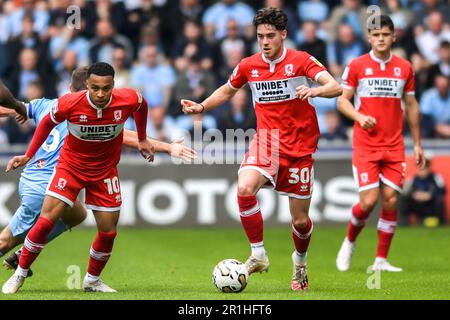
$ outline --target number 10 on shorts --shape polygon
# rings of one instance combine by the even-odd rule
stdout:
[[[114,193],[120,193],[120,187],[119,180],[117,176],[114,176],[112,179],[108,178],[109,179],[104,179],[104,182],[107,186],[108,190],[108,194],[112,195]]]

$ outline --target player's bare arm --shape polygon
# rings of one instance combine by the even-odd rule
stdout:
[[[296,90],[297,97],[302,100],[305,100],[309,98],[319,97],[330,98],[336,97],[342,95],[342,89],[338,82],[327,72],[326,72],[321,75],[317,81],[320,85],[319,87],[313,88],[308,87],[303,85],[297,87]]]
[[[182,109],[185,114],[197,114],[211,110],[224,103],[231,99],[238,90],[231,88],[229,84],[224,84],[213,92],[213,93],[201,103],[197,103],[193,101],[185,99],[181,100]]]
[[[154,152],[166,153],[174,157],[176,157],[186,161],[192,160],[196,158],[196,151],[183,145],[184,138],[178,139],[171,144],[147,137],[147,138],[154,147]],[[124,129],[123,143],[127,146],[138,150],[137,134],[135,131]]]
[[[354,121],[359,123],[362,128],[366,130],[375,126],[376,124],[376,119],[370,116],[362,114],[356,110],[351,102],[351,100],[354,94],[354,89],[344,88],[342,95],[338,97],[337,105],[337,109],[348,118]]]
[[[0,81],[0,105],[6,108],[13,110],[19,115],[25,117],[27,116],[26,112],[26,108],[24,104],[21,102],[15,99],[15,98],[11,93],[8,88],[4,85],[2,81]]]
[[[419,105],[414,95],[405,95],[405,111],[407,120],[410,127],[411,132],[414,143],[414,156],[416,164],[422,170],[425,166],[425,156],[421,145],[420,132],[420,110]]]

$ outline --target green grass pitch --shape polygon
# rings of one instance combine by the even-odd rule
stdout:
[[[269,300],[286,299],[450,299],[450,229],[398,228],[390,254],[390,262],[404,268],[404,273],[381,273],[379,289],[368,289],[367,282],[371,274],[366,273],[366,269],[373,261],[376,245],[376,228],[367,227],[359,238],[351,270],[345,273],[337,272],[335,265],[336,255],[345,234],[345,228],[316,225],[309,251],[308,269],[311,289],[305,293],[291,292],[289,287],[292,267],[290,258],[293,246],[289,227],[265,229],[265,242],[271,262],[269,273],[252,275],[245,291],[238,294],[224,294],[216,291],[211,278],[212,270],[217,262],[226,258],[235,258],[244,262],[250,251],[242,229],[120,229],[112,256],[102,276],[103,281],[120,292],[113,294],[85,293],[80,290],[68,288],[67,283],[77,287],[77,265],[83,278],[89,257],[89,249],[96,232],[92,229],[79,229],[65,234],[47,246],[33,267],[34,275],[26,281],[19,293],[13,296],[0,295],[0,299],[192,299],[208,300],[231,299],[265,299]],[[0,270],[0,280],[3,284],[12,273],[6,270]]]

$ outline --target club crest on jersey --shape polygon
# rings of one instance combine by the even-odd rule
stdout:
[[[365,70],[365,74],[366,76],[371,75],[375,74],[374,73],[372,68],[366,68]]]
[[[87,122],[88,120],[86,115],[80,115],[80,117],[79,121],[82,122]]]
[[[114,112],[114,118],[116,122],[121,120],[122,116],[122,110],[117,110],[115,111]]]
[[[399,67],[395,67],[394,70],[394,74],[396,77],[400,77],[401,75],[401,68]]]
[[[288,76],[292,76],[294,75],[293,68],[294,70],[293,65],[294,64],[288,64],[286,65],[285,66],[285,74],[283,75]]]
[[[38,160],[35,166],[37,168],[43,168],[45,164],[45,160],[43,159],[39,159],[41,160]]]
[[[360,178],[361,176],[361,180],[363,183],[367,183],[368,181],[368,173],[361,173]]]
[[[58,189],[62,191],[62,189],[63,191],[66,185],[67,185],[67,181],[63,178],[60,178],[56,187]]]
[[[253,69],[251,72],[251,77],[254,78],[259,77],[259,73],[257,69]]]

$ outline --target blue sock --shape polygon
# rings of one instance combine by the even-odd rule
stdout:
[[[50,233],[48,237],[47,242],[50,242],[61,234],[69,229],[69,228],[60,218]]]

